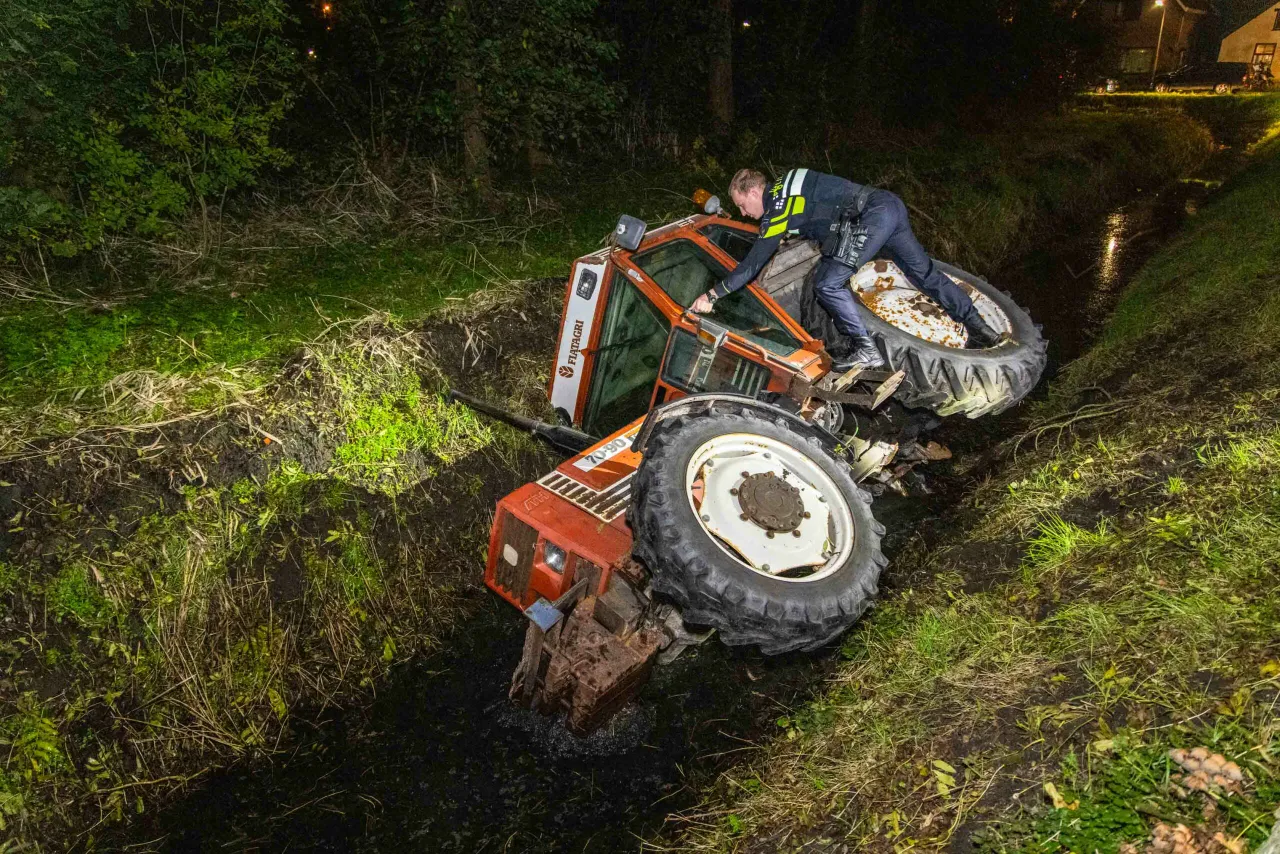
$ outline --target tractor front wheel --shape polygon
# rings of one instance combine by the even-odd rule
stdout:
[[[869,494],[858,488],[847,465],[833,456],[819,431],[797,420],[734,402],[717,402],[707,414],[675,416],[655,427],[635,480],[631,516],[636,555],[649,567],[655,591],[677,603],[686,622],[716,627],[728,645],[758,645],[767,655],[822,646],[849,628],[871,604],[885,560],[879,544],[884,529],[872,517]]]

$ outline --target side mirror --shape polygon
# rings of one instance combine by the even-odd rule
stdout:
[[[725,212],[718,196],[713,195],[703,189],[697,189],[691,198],[706,214],[713,215],[719,215]]]
[[[619,246],[629,251],[635,251],[640,245],[647,229],[647,224],[639,219],[625,214],[620,217],[614,233],[614,242]]]

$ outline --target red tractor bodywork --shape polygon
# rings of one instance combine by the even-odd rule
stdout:
[[[648,410],[686,396],[693,390],[658,369],[643,410],[633,420],[535,483],[527,484],[500,501],[492,529],[485,584],[522,610],[541,598],[554,602],[582,578],[591,578],[590,591],[603,594],[616,567],[626,562],[631,550],[631,533],[625,521],[631,480],[642,458],[630,448]],[[549,383],[548,396],[564,420],[581,427],[587,418],[605,317],[616,288],[634,288],[665,320],[670,328],[662,365],[669,364],[680,331],[707,339],[699,318],[690,314],[632,259],[676,241],[689,241],[729,271],[737,261],[703,233],[707,227],[736,230],[751,238],[757,233],[753,227],[714,216],[694,216],[651,231],[635,252],[613,247],[576,260],[566,289],[556,364]],[[717,364],[740,374],[742,364],[758,366],[746,392],[789,394],[798,380],[813,384],[827,372],[830,362],[821,345],[761,290],[753,284],[746,289],[797,344],[785,355],[730,330],[717,351]],[[544,558],[548,541],[566,553],[561,571],[556,571]]]
[[[499,501],[491,536],[485,583],[503,598],[523,610],[541,597],[553,602],[568,591],[576,581],[592,577],[591,592],[602,593],[608,588],[613,568],[629,556],[633,539],[623,517],[629,498],[630,479],[639,463],[639,455],[629,449],[638,427],[638,423],[625,428],[586,454],[574,457],[537,482],[527,484]],[[546,563],[545,550],[548,541],[566,552],[561,572]],[[554,531],[553,541],[545,533]]]
[[[536,482],[524,486],[499,501],[492,529],[485,581],[497,594],[523,611],[529,620],[523,656],[513,678],[511,697],[518,702],[547,713],[564,711],[569,729],[583,735],[603,723],[643,685],[660,651],[673,656],[688,644],[706,639],[690,633],[672,607],[648,597],[648,569],[631,558],[633,537],[625,518],[649,429],[669,416],[705,414],[712,401],[730,397],[769,409],[774,417],[806,420],[847,404],[874,411],[899,386],[903,373],[851,371],[835,380],[824,347],[755,283],[717,302],[709,317],[690,314],[685,308],[729,272],[749,249],[757,229],[719,217],[697,215],[651,231],[631,250],[615,246],[576,260],[567,285],[555,366],[547,392],[560,420],[601,439]],[[792,283],[802,280],[814,253],[780,253],[771,266]],[[876,471],[897,449],[882,443],[857,459]],[[767,269],[761,283],[777,282]]]

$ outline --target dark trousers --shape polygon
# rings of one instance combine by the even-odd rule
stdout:
[[[841,258],[824,255],[815,272],[814,289],[818,301],[832,318],[837,329],[844,335],[866,337],[868,333],[859,314],[859,301],[848,286],[849,281],[859,267],[885,249],[915,287],[939,303],[954,320],[964,324],[976,311],[970,297],[938,268],[911,230],[906,206],[898,196],[886,190],[877,190],[871,193],[861,215],[854,224],[855,236],[851,250]]]

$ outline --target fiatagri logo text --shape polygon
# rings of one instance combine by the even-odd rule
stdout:
[[[573,377],[580,353],[584,328],[584,322],[580,320],[575,322],[571,339],[570,350],[566,364],[559,368],[558,372],[561,377],[568,378]]]

